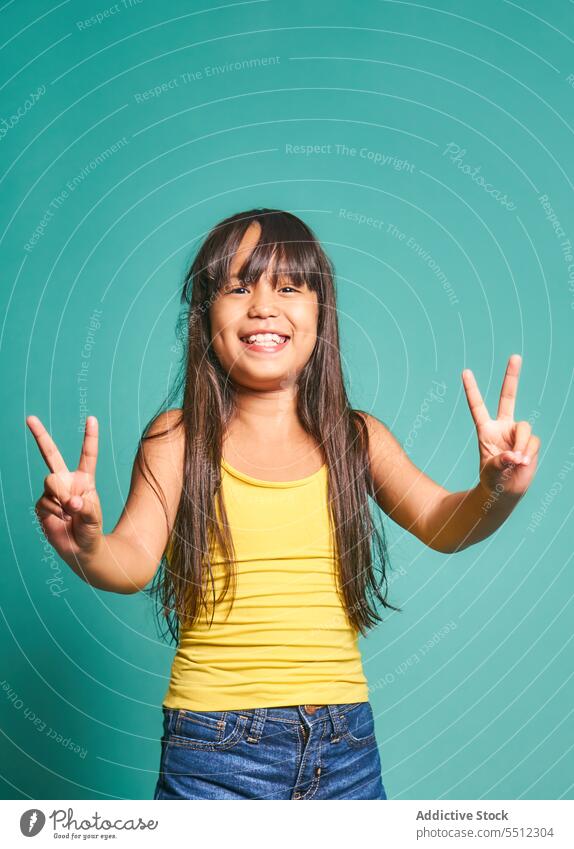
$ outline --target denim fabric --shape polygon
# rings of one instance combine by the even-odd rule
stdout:
[[[163,708],[163,729],[160,769],[153,799],[386,799],[371,704],[367,701],[347,704],[322,705],[315,708],[304,705],[210,712]]]

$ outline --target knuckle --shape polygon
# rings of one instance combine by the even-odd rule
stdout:
[[[52,493],[56,493],[59,488],[59,479],[55,473],[50,473],[44,480],[44,484],[46,491]]]

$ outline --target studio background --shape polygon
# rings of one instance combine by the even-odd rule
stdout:
[[[174,647],[159,641],[150,602],[142,595],[122,596],[95,590],[78,579],[44,542],[32,512],[48,471],[24,422],[27,414],[41,417],[72,467],[77,465],[86,413],[98,416],[101,436],[97,480],[106,531],[112,530],[127,496],[135,448],[142,428],[161,401],[180,361],[174,330],[183,275],[202,238],[218,219],[260,205],[293,211],[313,227],[336,266],[344,364],[352,403],[385,420],[417,465],[450,490],[471,488],[479,475],[476,438],[459,375],[472,367],[492,416],[509,354],[524,354],[515,419],[528,419],[542,441],[536,480],[507,523],[490,539],[453,556],[435,553],[385,517],[391,560],[390,600],[404,608],[361,641],[387,792],[391,799],[573,799],[572,495],[574,480],[572,412],[574,63],[574,11],[569,2],[402,3],[214,2],[36,2],[2,4],[0,267],[2,271],[2,551],[0,629],[0,792],[3,798],[151,798],[158,771],[161,709]]]

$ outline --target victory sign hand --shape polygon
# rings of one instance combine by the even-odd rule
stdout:
[[[82,449],[77,470],[69,471],[56,445],[37,416],[28,416],[26,422],[35,438],[41,453],[51,473],[44,479],[44,492],[36,504],[36,512],[48,541],[66,562],[74,561],[79,554],[89,554],[97,549],[103,533],[102,513],[99,498],[96,491],[95,478],[98,449],[98,422],[94,416],[87,417]]]
[[[532,434],[529,421],[514,421],[514,410],[522,359],[520,355],[514,354],[509,359],[501,391],[496,419],[491,418],[485,405],[471,369],[465,369],[462,373],[463,384],[472,417],[476,426],[480,458],[480,483],[490,493],[505,494],[520,497],[526,492],[535,474],[540,443],[539,437]]]

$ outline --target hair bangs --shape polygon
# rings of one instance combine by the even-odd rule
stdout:
[[[209,249],[204,252],[205,264],[194,272],[200,299],[211,299],[231,281],[231,262],[249,226],[255,221],[261,226],[258,240],[244,260],[236,275],[241,283],[248,285],[258,281],[265,273],[274,287],[286,279],[300,287],[306,286],[321,297],[325,284],[323,276],[332,272],[331,268],[325,269],[325,256],[311,230],[297,217],[283,210],[256,209],[223,221],[212,231]]]
[[[300,220],[286,212],[271,210],[263,210],[240,222],[242,228],[232,241],[238,246],[249,225],[255,221],[260,225],[260,234],[257,242],[238,270],[237,277],[242,283],[250,284],[259,280],[264,273],[275,288],[280,281],[288,280],[301,287],[306,285],[314,291],[320,292],[321,280],[321,258],[315,237]]]

